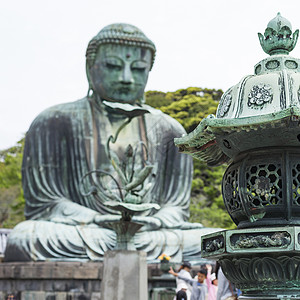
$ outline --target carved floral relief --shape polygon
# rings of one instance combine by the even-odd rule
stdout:
[[[291,238],[289,234],[287,233],[281,232],[277,232],[272,235],[263,234],[254,236],[245,236],[241,235],[239,239],[235,244],[235,247],[240,248],[246,248],[267,247],[284,247],[290,244],[291,242]]]
[[[232,96],[231,94],[227,94],[223,97],[222,102],[220,106],[219,113],[219,117],[224,117],[225,115],[228,111],[232,102]]]
[[[224,240],[221,238],[217,238],[207,242],[205,246],[205,251],[208,252],[214,252],[224,248]]]
[[[272,88],[270,85],[261,83],[262,84],[254,85],[252,88],[248,96],[248,106],[252,108],[262,108],[264,104],[271,103],[273,98],[273,93]]]

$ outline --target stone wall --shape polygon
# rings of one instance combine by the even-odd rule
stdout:
[[[18,262],[13,263],[0,263],[0,300],[87,300],[101,300],[101,286],[103,267],[103,263],[87,262]],[[160,297],[152,296],[157,294],[166,287],[172,293],[176,285],[175,280],[172,276],[161,276],[161,271],[158,264],[148,265],[148,279],[149,299],[161,299]]]
[[[49,300],[64,299],[70,300],[81,299],[91,299],[95,300],[100,299],[100,285],[102,277],[102,264],[88,262],[84,263],[76,262],[35,262],[19,263],[4,263],[0,264],[0,291],[2,291],[2,296],[0,293],[0,299],[6,300],[9,295],[13,295],[15,299],[22,300],[45,299]]]

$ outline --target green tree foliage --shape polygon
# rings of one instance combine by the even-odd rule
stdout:
[[[225,209],[221,193],[221,183],[223,174],[227,166],[213,167],[209,167],[204,163],[194,159],[194,174],[192,186],[192,190],[190,212],[190,222],[199,222],[208,227],[233,228],[234,226],[232,221]],[[174,118],[185,128],[188,133],[194,130],[203,118],[211,114],[215,114],[218,104],[222,94],[222,90],[207,89],[203,89],[195,87],[191,87],[186,89],[181,89],[174,92],[163,93],[156,91],[150,91],[146,92],[146,104],[150,105],[161,110]]]
[[[24,199],[21,181],[21,168],[23,147],[24,143],[24,139],[20,140],[15,147],[8,148],[10,149],[0,151],[0,204],[1,202],[0,211],[0,227],[9,228],[13,227],[18,223],[24,220],[24,211],[25,201]]]

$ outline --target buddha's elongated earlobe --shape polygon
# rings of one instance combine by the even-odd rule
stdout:
[[[88,62],[86,62],[86,73],[89,87],[88,90],[87,94],[87,98],[92,98],[94,94],[94,92],[92,84],[90,77],[90,73],[89,71],[90,67],[88,66]]]
[[[93,98],[94,92],[92,88],[90,86],[87,93],[87,98]]]

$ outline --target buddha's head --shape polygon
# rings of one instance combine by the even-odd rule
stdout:
[[[125,103],[129,103],[133,104],[142,101],[145,87],[147,82],[149,72],[153,65],[156,50],[154,45],[137,27],[127,24],[112,24],[102,29],[89,43],[86,54],[86,67],[89,84],[89,89],[102,100]]]

